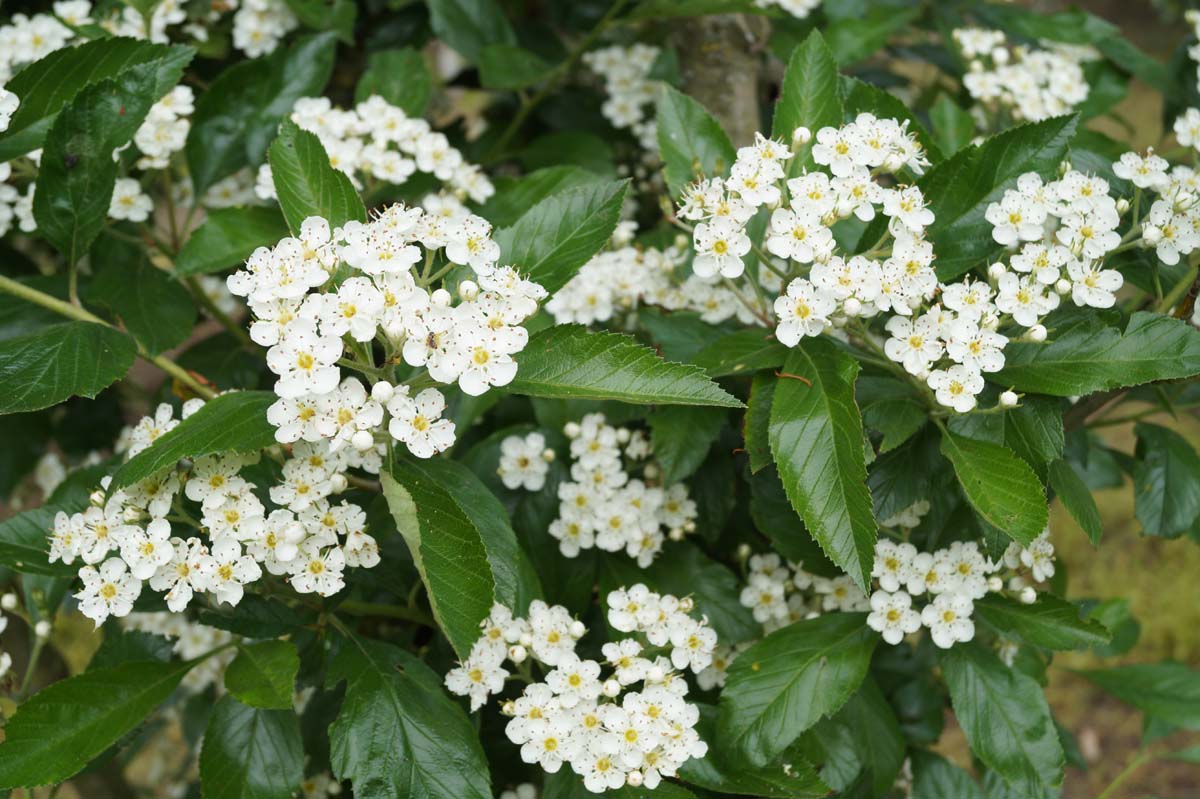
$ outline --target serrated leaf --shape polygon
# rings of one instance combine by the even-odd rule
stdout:
[[[292,634],[304,626],[315,623],[316,613],[309,609],[301,610],[291,607],[278,600],[247,593],[236,607],[222,604],[215,607],[201,606],[198,610],[197,619],[200,623],[250,638],[271,638]]]
[[[154,661],[125,663],[115,667],[95,670],[55,683],[40,691],[20,706],[5,728],[5,740],[0,745],[0,788],[32,787],[60,782],[77,773],[139,723],[169,696],[193,665],[194,661],[166,663]]]
[[[905,740],[895,715],[875,680],[868,676],[861,686],[837,713],[819,723],[811,734],[825,755],[820,777],[836,790],[846,791],[861,778],[870,789],[865,794],[872,797],[887,797],[903,765],[906,753]]]
[[[513,225],[529,209],[543,200],[562,191],[592,183],[601,182],[601,178],[595,173],[574,165],[561,165],[536,170],[518,179],[500,177],[495,180],[496,193],[480,209],[479,214],[500,229]]]
[[[100,239],[92,251],[92,262],[95,274],[86,291],[87,300],[107,307],[116,315],[124,327],[148,354],[154,355],[179,345],[191,334],[196,314],[196,308],[188,291],[166,273],[150,265],[137,248],[126,247],[124,242],[118,242],[116,247],[105,246],[107,237]]]
[[[478,63],[483,48],[493,43],[517,44],[517,37],[497,0],[426,0],[430,14],[430,25],[436,36],[462,55],[470,63]]]
[[[136,348],[131,337],[110,327],[90,322],[68,322],[0,342],[0,414],[37,410],[55,405],[73,396],[93,397],[126,374],[135,357]]]
[[[917,750],[912,753],[913,773],[913,786],[911,799],[988,799],[970,774],[939,755],[922,750]]]
[[[888,452],[906,441],[922,427],[928,419],[927,412],[918,395],[914,393],[910,385],[891,378],[863,377],[857,380],[855,389],[856,399],[860,406],[863,419],[867,426],[882,433],[883,438],[879,448],[879,454]]]
[[[258,247],[271,247],[290,234],[286,222],[278,209],[271,207],[250,206],[221,209],[210,212],[203,224],[192,233],[184,244],[175,260],[175,274],[180,277],[217,272],[242,264]]]
[[[955,644],[951,649],[938,651],[938,662],[948,689],[955,714],[973,753],[1021,796],[1040,796],[1045,789],[1058,786],[1063,779],[1064,753],[1047,703],[1041,688],[1033,678],[1007,667],[993,654],[977,642]]]
[[[332,72],[336,48],[336,37],[331,32],[302,37],[289,47],[279,47],[271,55],[236,64],[223,71],[197,100],[186,145],[186,155],[196,194],[200,196],[217,181],[247,166],[256,167],[262,163],[280,122],[289,114],[298,99],[320,95]]]
[[[826,126],[839,127],[843,121],[843,105],[836,59],[819,32],[814,29],[793,52],[788,62],[779,99],[776,105],[772,125],[772,136],[782,140],[791,147],[794,154],[787,164],[788,177],[794,177],[813,165],[811,151],[817,132]],[[807,127],[814,138],[806,144],[793,143],[793,134],[798,127]]]
[[[768,332],[759,328],[748,328],[731,333],[703,348],[692,360],[693,364],[702,367],[712,378],[750,373],[754,371],[780,367],[790,351]]]
[[[707,110],[696,100],[664,84],[661,88],[657,103],[657,135],[669,191],[672,197],[678,198],[689,184],[699,178],[710,178],[724,175],[733,164],[736,154],[728,136]]]
[[[769,427],[771,411],[777,380],[773,374],[761,372],[753,376],[746,412],[743,423],[743,436],[751,472],[755,474],[773,463],[769,439]]]
[[[503,263],[514,265],[531,280],[541,285],[552,295],[570,280],[587,261],[607,244],[620,218],[620,211],[628,185],[627,180],[576,186],[546,197],[524,213],[513,225],[495,232],[494,239],[500,247]]]
[[[298,790],[303,779],[305,758],[298,716],[291,710],[264,709],[243,704],[233,696],[226,695],[217,702],[207,726],[199,759],[200,782],[205,799],[290,799]]]
[[[1110,640],[1110,634],[1098,621],[1081,618],[1079,607],[1050,593],[1040,593],[1036,603],[1028,605],[1000,595],[989,595],[975,602],[975,612],[978,617],[1006,635],[1035,646],[1057,650],[1067,650],[1106,645]]]
[[[505,43],[494,43],[486,46],[481,50],[478,64],[480,75],[480,81],[484,88],[503,90],[519,90],[535,85],[548,77],[554,67],[537,54],[519,46]]]
[[[376,51],[368,57],[368,67],[359,80],[355,90],[355,102],[363,102],[373,95],[380,96],[412,117],[423,117],[433,90],[432,78],[422,52],[412,48]],[[495,224],[499,224],[492,217],[484,216]]]
[[[338,780],[350,780],[356,796],[377,799],[492,799],[487,762],[480,746],[478,733],[461,708],[444,694],[441,677],[413,655],[382,642],[352,637],[345,639],[331,662],[326,682],[330,688],[344,680],[347,690],[340,712],[329,729],[331,767]]]
[[[12,117],[6,130],[0,134],[0,164],[41,147],[59,111],[86,86],[114,77],[130,67],[161,60],[172,50],[167,46],[125,37],[112,37],[85,42],[76,47],[62,48],[22,68],[4,87],[20,97],[20,105]]]
[[[1103,532],[1103,522],[1091,491],[1076,472],[1073,466],[1065,460],[1059,459],[1048,465],[1049,485],[1072,518],[1084,531],[1094,545],[1099,545]]]
[[[1042,485],[1030,467],[1010,450],[998,444],[966,437],[946,430],[941,439],[940,451],[953,464],[956,476],[968,501],[984,520],[1025,547],[1046,528],[1048,517],[1047,505]]]
[[[1183,321],[1159,314],[1141,311],[1132,314],[1123,332],[1105,325],[1092,314],[1067,328],[1053,331],[1050,340],[1042,344],[1013,341],[1005,349],[1006,367],[995,375],[996,383],[1011,385],[1017,390],[1066,397],[1085,395],[1098,391],[1127,387],[1158,380],[1179,379],[1200,375],[1200,332]]]
[[[917,183],[935,216],[935,222],[928,228],[927,235],[938,254],[936,267],[939,279],[947,281],[994,259],[1003,249],[992,237],[992,226],[984,217],[988,205],[1001,199],[1005,190],[1012,188],[1020,175],[1033,171],[1045,177],[1051,176],[1066,154],[1076,127],[1076,116],[1062,116],[1010,129],[987,139],[979,145],[962,149],[953,156],[931,168]]]
[[[59,113],[46,136],[39,166],[33,203],[33,211],[39,233],[49,241],[72,263],[82,257],[105,225],[119,168],[112,152],[128,143],[147,115],[152,105],[178,82],[195,52],[189,47],[173,46],[154,61],[131,66],[111,78],[85,86]]]
[[[1138,423],[1135,428],[1138,441],[1137,451],[1140,457],[1133,471],[1135,514],[1147,534],[1169,538],[1181,536],[1191,530],[1200,514],[1200,457],[1187,439],[1167,428],[1146,423]]]
[[[636,343],[632,338],[618,334],[590,331],[580,325],[559,325],[534,334],[525,349],[517,355],[518,369],[516,378],[505,388],[508,392],[536,397],[615,400],[635,404],[706,405],[724,407],[741,407],[741,403],[714,383],[696,366],[664,361],[652,350]]]
[[[765,637],[738,656],[729,669],[726,685],[721,695],[717,732],[723,747],[755,765],[764,766],[779,757],[800,734],[840,708],[858,688],[866,674],[872,652],[879,639],[866,625],[864,613],[835,613],[792,624]]]
[[[948,96],[942,94],[930,109],[929,114],[934,134],[942,151],[949,155],[953,155],[968,145],[974,136],[975,131],[974,120],[969,113],[960,107]]]
[[[296,677],[301,663],[294,644],[276,640],[250,644],[239,647],[238,654],[226,669],[224,681],[226,689],[242,703],[257,708],[290,710],[293,706]]]
[[[258,451],[275,443],[274,428],[266,419],[267,408],[278,398],[271,392],[263,391],[228,392],[216,397],[125,463],[113,476],[110,491],[127,486],[175,465],[179,460],[217,453],[241,453]]]
[[[293,234],[298,234],[305,219],[314,216],[326,219],[333,228],[352,220],[366,222],[367,216],[363,202],[347,175],[331,165],[328,155],[316,135],[301,129],[288,118],[280,125],[279,134],[269,149],[269,158],[275,189],[282,212]]]
[[[1118,699],[1139,709],[1149,717],[1190,730],[1200,730],[1200,672],[1182,663],[1168,662],[1126,665],[1105,669],[1085,670],[1078,672],[1090,681]]]
[[[501,603],[519,615],[542,590],[528,557],[519,547],[504,507],[467,467],[459,462],[439,459],[419,462],[400,462],[381,474],[384,495],[397,527],[408,546],[429,596],[435,618],[460,658],[466,658],[479,635],[479,626],[495,602]]]
[[[662,484],[669,486],[691,476],[706,458],[709,448],[719,435],[727,414],[720,409],[691,406],[667,406],[652,413],[647,419],[651,432],[651,439],[654,455],[662,470]]]
[[[773,397],[768,438],[788,499],[824,552],[862,588],[869,588],[877,531],[871,495],[866,485],[866,471],[861,418],[854,396],[854,382],[860,368],[856,360],[823,338],[805,338],[789,355]]]

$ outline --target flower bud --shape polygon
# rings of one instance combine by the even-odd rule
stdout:
[[[988,590],[991,592],[1000,592],[1003,588],[1003,580],[999,577],[993,576],[988,579]]]
[[[576,639],[582,638],[587,632],[586,626],[580,620],[575,620],[570,624],[569,632],[572,637]]]
[[[351,441],[352,445],[357,451],[362,452],[368,451],[374,447],[375,442],[373,434],[369,431],[365,430],[358,430],[352,437]]]
[[[1020,602],[1027,605],[1034,604],[1037,600],[1037,590],[1032,586],[1027,586],[1022,589],[1019,596]]]
[[[18,598],[15,593],[9,592],[0,597],[0,606],[3,610],[12,611],[18,607]]]
[[[643,783],[643,775],[641,771],[635,770],[628,773],[626,779],[628,785],[635,788],[640,787]]]
[[[1065,160],[1059,163],[1057,171],[1060,177],[1064,176],[1068,173],[1073,169],[1072,165],[1069,161]]]
[[[105,492],[98,489],[89,494],[89,500],[92,506],[101,507],[104,505],[105,497]]]
[[[843,312],[850,317],[856,317],[862,312],[862,306],[860,301],[852,297],[847,299],[843,303]]]
[[[1130,205],[1129,201],[1125,198],[1121,198],[1116,201],[1116,206],[1118,213],[1122,215],[1126,213],[1130,209]]]
[[[1068,294],[1072,291],[1072,283],[1065,279],[1059,279],[1055,284],[1055,289],[1057,293],[1064,296]]]
[[[331,489],[334,494],[339,494],[345,491],[348,486],[348,481],[345,475],[340,473],[335,473],[330,479]]]
[[[522,633],[519,639],[519,643],[523,646],[527,648],[532,646],[533,640],[531,633]]]
[[[751,556],[751,547],[745,543],[741,543],[737,549],[737,556],[740,562],[746,560]]]
[[[48,638],[52,630],[51,622],[47,620],[40,620],[35,625],[34,630],[35,634],[38,639],[44,639]]]
[[[394,396],[395,390],[394,386],[390,383],[386,381],[379,381],[372,386],[371,393],[371,397],[377,402],[381,404],[385,404]]]
[[[430,301],[432,305],[440,307],[447,307],[452,303],[452,298],[449,292],[442,288],[439,288],[430,294]]]
[[[684,523],[683,528],[685,533],[691,533],[695,532],[696,528],[696,524],[693,520],[689,520]]]
[[[1028,585],[1024,577],[1018,575],[1011,578],[1008,582],[1008,590],[1013,591],[1020,591]]]
[[[630,436],[630,431],[626,428],[617,428],[616,435],[617,442],[623,445],[629,442]]]
[[[681,541],[685,536],[685,532],[682,527],[673,527],[668,532],[668,538],[672,541]]]
[[[695,607],[694,599],[689,596],[687,597],[683,597],[679,602],[679,610],[685,613],[690,613]]]
[[[465,280],[458,284],[458,293],[461,299],[465,301],[471,301],[475,300],[479,293],[479,286],[473,281],[469,280]]]
[[[1143,229],[1143,243],[1151,246],[1156,245],[1160,242],[1163,236],[1162,232],[1158,227],[1152,226],[1145,226]]]
[[[513,717],[516,713],[514,700],[509,699],[503,702],[501,706],[501,713],[506,716]]]
[[[528,655],[526,648],[517,643],[508,649],[508,658],[515,664],[519,664],[523,662],[527,659]]]
[[[1047,335],[1047,330],[1043,325],[1037,324],[1030,328],[1027,333],[1028,340],[1038,343],[1045,342]]]
[[[603,683],[602,690],[604,695],[609,698],[616,698],[621,692],[621,685],[616,679],[608,679]]]
[[[801,145],[807,145],[812,139],[812,133],[808,127],[800,126],[794,130],[792,138],[794,144]]]
[[[998,65],[1003,65],[1008,63],[1010,55],[1007,49],[1002,47],[997,47],[992,50],[991,55],[992,60]]]
[[[660,474],[660,470],[656,464],[651,463],[646,466],[643,471],[643,476],[649,480],[655,480],[659,478]]]
[[[647,681],[654,683],[660,682],[664,679],[665,674],[662,668],[656,665],[652,665],[647,672]]]
[[[1002,392],[999,398],[999,403],[1002,407],[1009,408],[1015,407],[1019,403],[1019,398],[1017,394],[1011,390],[1007,390]]]
[[[570,439],[576,439],[581,433],[581,428],[579,424],[575,422],[568,422],[564,427],[564,434]]]
[[[990,278],[999,280],[998,279],[1008,271],[1002,263],[996,262],[988,266],[988,273]]]
[[[545,448],[541,454],[541,459],[547,463],[551,463],[555,461],[557,456],[555,451],[551,448]]]
[[[813,610],[805,614],[804,619],[806,620],[810,620],[820,617],[820,612]]]

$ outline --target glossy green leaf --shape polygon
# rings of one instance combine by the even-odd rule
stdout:
[[[1049,485],[1072,518],[1084,531],[1094,545],[1098,545],[1103,534],[1103,522],[1098,508],[1090,490],[1080,477],[1073,466],[1067,460],[1059,459],[1048,465]]]
[[[845,790],[861,778],[869,783],[868,796],[885,797],[892,787],[903,765],[906,754],[905,740],[895,715],[874,679],[868,676],[857,691],[834,716],[821,721],[813,730],[812,736],[825,755],[821,772],[821,778],[836,790]]]
[[[654,351],[637,343],[630,337],[612,333],[594,333],[579,325],[558,325],[534,334],[525,349],[517,355],[518,375],[505,389],[513,393],[537,397],[581,399],[606,399],[638,404],[706,405],[724,407],[740,407],[741,403],[710,380],[701,369],[691,365],[663,361]]]
[[[200,783],[205,799],[290,799],[298,790],[303,779],[305,758],[298,716],[290,709],[267,709],[245,705],[227,694],[217,702],[207,725],[199,760]]]
[[[172,693],[195,662],[171,662],[146,661],[125,663],[118,666],[91,671],[58,682],[40,691],[21,705],[5,727],[5,740],[0,745],[0,788],[30,787],[58,783],[75,774],[136,726]]]
[[[495,496],[465,465],[455,461],[435,459],[419,462],[401,462],[381,474],[384,494],[398,530],[403,536],[427,590],[434,615],[459,657],[465,659],[479,635],[479,625],[498,601],[519,615],[542,591],[528,556],[520,549],[505,510]]]
[[[352,220],[366,222],[367,216],[363,202],[347,175],[333,167],[325,150],[317,136],[301,129],[288,119],[280,125],[279,135],[269,148],[269,158],[275,188],[283,214],[294,235],[298,233],[305,219],[316,216],[326,219],[333,228]]]
[[[479,214],[501,229],[511,226],[528,210],[543,200],[565,190],[601,181],[596,173],[574,165],[560,165],[536,170],[518,179],[500,177],[494,180],[496,192],[480,210]]]
[[[1135,514],[1147,534],[1169,538],[1181,536],[1190,530],[1200,515],[1200,457],[1187,439],[1167,428],[1146,423],[1138,423],[1135,428],[1138,441],[1138,461],[1133,472],[1135,507]]]
[[[529,209],[511,226],[496,231],[494,238],[501,250],[503,263],[512,264],[531,280],[538,283],[552,294],[566,284],[590,258],[607,244],[620,218],[620,212],[628,184],[627,180],[576,186],[548,196]]]
[[[129,336],[110,327],[90,322],[68,322],[0,342],[0,414],[37,410],[55,405],[73,396],[93,397],[124,375],[132,364],[136,353],[135,344]]]
[[[493,799],[487,764],[476,730],[460,706],[445,695],[441,676],[409,652],[378,641],[352,637],[343,639],[326,675],[329,688],[345,680],[346,691],[340,712],[329,729],[330,761],[336,778],[351,781],[355,796],[376,799]]]
[[[373,95],[377,95],[403,110],[409,117],[423,117],[433,90],[433,79],[422,53],[412,47],[374,52],[368,58],[368,67],[359,80],[355,92],[356,102],[363,102]]]
[[[765,637],[738,656],[729,669],[726,685],[721,694],[717,736],[727,750],[757,766],[764,766],[779,757],[800,734],[840,708],[858,688],[866,674],[872,652],[879,639],[866,625],[864,613],[835,613],[792,624]]]
[[[1139,311],[1132,315],[1123,331],[1107,326],[1095,315],[1088,315],[1066,328],[1054,330],[1046,343],[1011,342],[1005,350],[1006,367],[995,376],[995,382],[1013,386],[1016,390],[1069,397],[1160,380],[1188,378],[1200,374],[1200,331],[1183,322],[1161,314]]]
[[[41,147],[59,111],[86,86],[114,77],[131,67],[161,61],[173,51],[171,47],[126,37],[112,37],[85,42],[78,46],[61,48],[22,68],[4,87],[20,97],[20,104],[10,121],[7,130],[0,132],[0,164]]]
[[[238,654],[226,669],[224,681],[226,689],[242,703],[256,708],[289,710],[293,707],[296,677],[301,663],[294,644],[285,641],[273,640],[249,644],[239,647]]]
[[[686,187],[695,180],[725,175],[733,163],[736,153],[726,133],[706,109],[696,100],[668,86],[662,86],[657,105],[657,135],[669,191],[672,196],[678,198]]]
[[[948,689],[955,715],[964,732],[972,752],[1021,796],[1040,796],[1045,789],[1060,785],[1063,777],[1064,753],[1047,703],[1041,688],[1033,678],[1005,666],[998,657],[976,641],[938,651],[938,662]]]
[[[693,359],[694,364],[703,368],[711,378],[744,374],[763,369],[781,367],[789,352],[788,348],[781,344],[765,331],[758,328],[749,328],[731,333],[703,348]]]
[[[1190,730],[1200,730],[1200,672],[1180,662],[1168,662],[1135,664],[1104,669],[1084,670],[1079,673],[1114,697],[1139,709],[1149,717]]]
[[[480,53],[478,66],[480,74],[480,81],[484,88],[503,90],[517,90],[527,88],[540,82],[548,76],[553,67],[539,55],[521,47],[505,43],[494,43],[484,47]]]
[[[196,307],[189,292],[165,272],[150,265],[138,248],[125,246],[121,241],[116,248],[102,247],[106,240],[102,237],[92,251],[92,262],[95,273],[86,293],[87,300],[110,308],[122,325],[149,354],[154,355],[181,344],[191,333],[196,315]]]
[[[794,154],[788,163],[788,177],[794,177],[813,165],[811,150],[817,132],[824,127],[841,125],[843,121],[843,109],[837,61],[819,32],[815,30],[793,52],[788,63],[772,124],[772,136],[781,139],[791,147]],[[800,127],[808,128],[813,138],[806,144],[793,143],[794,132]]]
[[[112,157],[114,151],[129,142],[154,103],[178,82],[194,53],[190,47],[176,46],[168,49],[156,60],[128,67],[113,77],[87,86],[62,108],[46,136],[39,166],[33,208],[39,234],[48,240],[72,263],[82,257],[105,225],[120,165]]]
[[[661,468],[663,485],[669,486],[692,475],[704,460],[712,443],[717,439],[727,414],[720,409],[691,406],[668,406],[657,410],[648,417],[654,454]]]
[[[77,572],[78,566],[69,566],[60,562],[52,564],[48,562],[49,539],[57,509],[52,507],[41,507],[22,512],[0,522],[0,564],[22,574],[32,574],[50,576],[69,576]]]
[[[845,67],[864,60],[879,51],[897,31],[911,24],[922,12],[921,6],[902,6],[894,4],[868,5],[866,13],[859,15],[850,15],[836,19],[823,28],[823,34],[839,65]]]
[[[293,12],[303,25],[313,30],[334,32],[343,43],[354,45],[354,29],[357,13],[357,5],[355,0],[285,0],[287,7]]]
[[[867,426],[882,433],[883,438],[878,451],[882,454],[894,449],[908,439],[925,424],[928,418],[925,406],[909,384],[891,378],[873,377],[860,377],[856,383],[856,397],[861,409],[863,419]]]
[[[941,95],[931,108],[929,113],[934,136],[943,152],[953,155],[968,145],[975,134],[974,120],[968,112],[960,107],[949,96]]]
[[[267,408],[278,398],[270,391],[244,391],[226,393],[212,400],[128,461],[113,475],[110,490],[127,486],[175,465],[181,459],[226,452],[254,452],[275,444],[274,427],[266,420]]]
[[[778,382],[774,375],[766,372],[758,372],[753,377],[743,425],[744,447],[748,456],[751,472],[755,474],[774,463],[770,447],[769,434],[771,409]]]
[[[770,444],[788,499],[829,558],[866,590],[870,582],[877,528],[873,514],[871,496],[867,487],[862,422],[854,396],[854,382],[860,367],[857,361],[824,338],[805,338],[789,355],[773,397],[769,431]]]
[[[478,63],[483,49],[490,44],[500,43],[513,45],[517,43],[516,35],[497,0],[426,0],[430,14],[430,24],[436,36],[462,55],[470,63]]]
[[[1048,517],[1047,504],[1042,485],[1031,468],[1006,447],[991,442],[973,439],[946,430],[942,436],[940,450],[953,464],[956,476],[969,502],[985,521],[1003,532],[1022,545],[1027,545],[1045,529]]]
[[[289,235],[287,224],[279,210],[272,207],[249,206],[212,211],[202,225],[189,236],[175,260],[175,274],[181,277],[218,272],[240,265],[259,247],[272,247],[281,239]]]
[[[277,48],[271,55],[239,63],[225,69],[197,100],[186,147],[188,165],[197,195],[201,195],[214,183],[244,167],[256,167],[262,163],[280,122],[290,113],[297,99],[320,95],[332,72],[336,46],[335,34],[325,33],[302,37],[290,46]]]
[[[989,203],[1000,201],[1005,190],[1013,187],[1018,177],[1026,172],[1036,172],[1045,177],[1052,175],[1066,154],[1076,127],[1075,116],[1063,116],[1013,128],[991,137],[979,145],[965,148],[928,170],[918,183],[936,219],[926,232],[938,255],[936,267],[939,279],[946,281],[975,268],[985,266],[1004,249],[992,239],[992,227],[983,216]]]
[[[922,750],[912,752],[913,774],[913,786],[911,799],[988,799],[970,774],[939,755]]]
[[[1035,646],[1057,650],[1067,650],[1106,645],[1110,639],[1110,634],[1098,621],[1081,617],[1080,610],[1077,606],[1052,594],[1042,592],[1034,604],[1028,605],[1001,595],[989,595],[975,602],[976,616],[1007,636]]]

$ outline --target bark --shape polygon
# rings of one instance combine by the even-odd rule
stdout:
[[[735,146],[750,144],[761,125],[759,74],[763,59],[762,54],[769,31],[769,21],[763,16],[730,14],[702,16],[679,21],[670,39],[678,54],[684,90],[704,105],[724,129]]]

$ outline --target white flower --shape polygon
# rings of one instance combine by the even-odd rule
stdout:
[[[1048,530],[1040,535],[1026,548],[1020,553],[1020,560],[1023,565],[1031,570],[1034,580],[1040,582],[1050,579],[1055,574],[1054,553],[1054,546],[1049,540],[1049,534]]]
[[[796,345],[802,337],[820,335],[830,324],[829,316],[836,310],[836,301],[831,293],[813,286],[808,280],[796,279],[790,283],[785,294],[775,300],[774,311],[779,320],[776,330],[776,335],[779,341],[789,347]]]
[[[815,213],[803,210],[797,212],[786,208],[778,208],[772,214],[770,222],[770,235],[767,240],[767,248],[769,252],[782,258],[789,258],[800,263],[809,263],[826,259],[832,251],[834,243],[831,231],[823,225],[820,217]]]
[[[116,181],[108,213],[109,218],[138,222],[145,222],[153,209],[153,204],[148,194],[143,192],[137,180],[132,178],[120,178]]]
[[[877,542],[875,548],[875,558],[873,564],[872,577],[879,580],[881,588],[887,592],[896,592],[912,579],[913,562],[917,555],[917,550],[913,545],[905,542],[897,543],[881,537]]]
[[[508,436],[501,442],[499,464],[497,472],[506,488],[513,490],[521,488],[527,491],[540,491],[544,485],[549,466],[543,455],[546,450],[545,438],[541,433],[533,432],[524,437],[516,436]]]
[[[122,542],[120,549],[122,559],[128,564],[131,574],[139,580],[148,580],[158,571],[159,567],[169,562],[173,555],[173,548],[169,541],[171,529],[169,522],[161,518],[155,518],[143,529],[134,527]]]
[[[1144,156],[1133,152],[1124,153],[1117,162],[1112,165],[1113,173],[1119,177],[1130,181],[1138,188],[1158,190],[1166,186],[1168,181],[1167,177],[1168,161],[1154,154],[1151,148]]]
[[[468,658],[445,675],[445,687],[453,694],[469,697],[472,713],[487,703],[488,696],[501,692],[509,672],[502,667],[503,653],[497,656],[489,649],[474,647]]]
[[[341,548],[334,545],[322,551],[323,541],[319,538],[310,538],[301,545],[297,556],[292,562],[290,582],[293,588],[300,593],[316,593],[322,596],[332,596],[344,587],[343,572],[346,562],[345,556]]]
[[[898,644],[905,635],[915,632],[921,627],[921,615],[911,608],[911,596],[902,590],[891,594],[886,591],[875,591],[870,598],[871,613],[867,617],[868,626],[880,633],[886,642],[893,645]]]
[[[261,569],[251,556],[243,554],[241,544],[231,537],[223,537],[215,542],[209,555],[201,555],[195,567],[199,574],[205,590],[214,594],[218,603],[226,603],[237,606],[244,594],[244,585],[258,580],[262,575]]]
[[[455,426],[452,421],[440,418],[446,407],[445,399],[439,391],[431,388],[423,390],[414,399],[398,390],[387,405],[391,418],[388,429],[393,438],[404,443],[415,457],[428,458],[453,446]]]
[[[914,320],[901,316],[893,316],[886,324],[886,329],[892,336],[884,344],[884,351],[890,359],[902,364],[910,374],[919,375],[927,371],[942,354],[943,344],[939,337],[939,324],[933,314],[926,314]]]
[[[930,372],[926,382],[935,392],[936,399],[941,404],[952,408],[960,413],[967,413],[976,406],[976,396],[984,389],[984,381],[977,368],[960,364],[944,369],[937,369]]]
[[[727,278],[736,278],[744,272],[744,264],[741,258],[751,250],[750,239],[735,221],[725,218],[717,218],[698,224],[693,233],[696,256],[693,262],[693,270],[699,277],[710,278],[719,274]]]
[[[1115,292],[1123,286],[1124,279],[1119,271],[1101,269],[1099,263],[1073,260],[1068,264],[1068,274],[1072,282],[1072,298],[1076,305],[1100,308],[1109,308],[1115,304]]]
[[[128,572],[126,563],[119,558],[109,558],[97,569],[91,566],[85,566],[78,572],[84,588],[74,596],[79,600],[79,609],[84,615],[93,620],[97,628],[110,616],[122,617],[128,615],[141,591],[142,582]]]
[[[921,613],[921,621],[930,631],[934,644],[940,648],[950,648],[955,642],[967,642],[973,639],[975,630],[971,617],[973,610],[973,603],[969,598],[952,592],[939,594],[931,603],[925,606]]]
[[[571,708],[582,702],[586,703],[594,702],[601,694],[600,665],[594,661],[581,659],[573,653],[561,655],[556,668],[547,674],[545,681],[557,695],[560,704],[565,708]]]
[[[19,105],[19,99],[16,94],[0,86],[0,132],[7,130],[13,115],[16,111]]]
[[[170,542],[172,549],[171,559],[162,565],[150,579],[150,586],[154,591],[166,592],[164,597],[168,607],[173,613],[180,613],[187,607],[196,591],[203,591],[205,584],[204,575],[196,568],[206,551],[199,538],[190,538],[185,541],[174,537]]]
[[[325,394],[334,390],[340,379],[340,372],[336,362],[342,353],[342,342],[339,336],[319,334],[315,323],[307,320],[298,320],[289,329],[286,337],[268,350],[266,358],[268,366],[279,378],[275,385],[275,392],[282,398],[294,398],[309,394]]]

